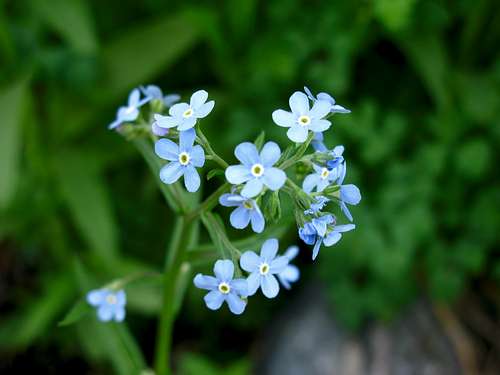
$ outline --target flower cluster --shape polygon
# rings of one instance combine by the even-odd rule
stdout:
[[[272,141],[265,142],[263,134],[253,142],[245,141],[235,147],[234,155],[238,162],[231,165],[216,154],[199,125],[214,109],[215,103],[205,90],[198,90],[191,95],[189,102],[179,102],[180,96],[174,94],[164,96],[159,87],[151,85],[132,90],[127,105],[119,108],[115,121],[108,127],[132,137],[148,136],[154,140],[154,154],[166,162],[159,171],[159,180],[178,193],[178,181],[182,178],[187,192],[198,192],[202,181],[200,170],[208,162],[217,164],[206,176],[215,175],[221,168],[227,183],[208,198],[195,211],[211,235],[216,237],[223,258],[216,261],[213,269],[214,277],[198,273],[194,278],[195,286],[208,292],[203,299],[210,310],[218,310],[225,301],[232,314],[244,313],[248,299],[260,289],[266,298],[277,297],[281,285],[287,289],[300,278],[299,268],[289,263],[300,252],[297,246],[290,247],[282,255],[278,255],[278,240],[274,238],[266,239],[266,224],[280,220],[282,195],[286,194],[292,200],[299,238],[306,244],[312,246],[312,260],[316,258],[322,245],[328,247],[337,243],[344,233],[355,229],[354,223],[340,224],[337,216],[329,210],[336,206],[351,223],[353,218],[348,206],[357,205],[361,199],[360,190],[353,184],[344,184],[347,170],[343,145],[329,149],[324,142],[324,134],[332,125],[330,117],[339,113],[351,113],[348,109],[338,105],[333,97],[326,93],[313,94],[307,87],[292,94],[289,99],[290,110],[277,109],[272,114],[272,119],[276,125],[287,128],[286,136],[293,142],[283,152],[278,144]],[[241,252],[232,244],[224,229],[213,229],[224,225],[210,212],[218,202],[223,206],[232,208],[228,222],[235,229],[242,230],[248,227],[255,233],[262,233],[262,246],[258,255],[254,250]],[[99,319],[122,321],[125,315],[125,293],[121,290],[116,292],[106,289],[89,292],[88,302],[97,308]],[[143,110],[147,102],[149,110]],[[212,217],[215,222],[206,222]]]

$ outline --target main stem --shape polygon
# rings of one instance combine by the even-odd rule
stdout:
[[[193,226],[191,221],[183,216],[177,219],[174,229],[173,237],[168,250],[164,268],[164,279],[162,305],[159,321],[155,354],[155,371],[156,375],[171,375],[170,360],[170,356],[172,341],[173,328],[175,317],[175,305],[174,301],[175,295],[180,278],[179,277],[182,263],[184,259],[189,240],[190,230]]]

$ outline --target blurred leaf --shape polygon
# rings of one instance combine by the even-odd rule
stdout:
[[[92,54],[96,52],[97,48],[97,40],[88,1],[82,0],[52,0],[48,1],[42,0],[31,0],[33,8],[42,19],[72,45],[79,52]]]
[[[216,176],[223,176],[225,172],[221,169],[211,169],[207,174],[206,179],[209,180]]]
[[[416,0],[374,0],[374,12],[377,18],[391,31],[398,31],[406,27],[411,19],[411,13],[416,3]]]
[[[265,132],[266,131],[262,130],[257,138],[255,139],[254,143],[258,150],[261,150],[263,146],[265,139]]]
[[[233,362],[224,368],[218,365],[215,361],[211,360],[206,357],[196,353],[188,352],[182,355],[180,361],[180,366],[179,370],[180,375],[233,375],[246,375],[250,374],[250,363],[246,359]]]
[[[2,120],[0,126],[0,209],[4,208],[9,202],[15,191],[19,174],[21,150],[22,112],[28,80],[24,78],[0,92],[0,112],[2,115]]]
[[[118,252],[117,239],[117,229],[106,186],[103,182],[96,167],[91,164],[86,155],[75,152],[62,153],[55,161],[59,184],[65,201],[72,216],[83,237],[88,243],[91,250],[95,252],[103,258],[111,259],[117,256]]]
[[[60,322],[57,325],[61,327],[70,325],[79,321],[85,316],[94,310],[85,300],[81,300],[76,303]]]

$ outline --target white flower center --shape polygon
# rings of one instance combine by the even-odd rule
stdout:
[[[221,282],[218,287],[219,291],[223,294],[228,294],[230,292],[231,288],[229,284],[225,282]]]
[[[249,210],[253,209],[253,206],[252,201],[248,200],[244,202],[243,203],[244,208],[248,209]]]
[[[268,264],[264,262],[265,263],[261,263],[259,267],[259,271],[261,275],[266,275],[269,271],[269,266]]]
[[[190,157],[188,153],[187,152],[183,152],[179,154],[179,162],[180,164],[185,166],[186,165],[190,162]]]
[[[251,172],[253,176],[258,177],[262,176],[264,173],[264,168],[262,164],[256,163],[258,164],[254,164],[251,169]]]
[[[185,118],[188,118],[192,116],[194,112],[193,112],[192,108],[188,108],[183,114],[184,119]]]
[[[310,124],[311,122],[311,118],[309,116],[305,115],[301,115],[298,119],[298,121],[299,125],[304,126],[306,126]]]
[[[327,168],[323,168],[321,172],[320,176],[323,180],[328,178],[328,177],[330,173],[328,169]]]
[[[106,302],[111,305],[113,305],[117,303],[117,297],[113,294],[108,294],[106,297]]]

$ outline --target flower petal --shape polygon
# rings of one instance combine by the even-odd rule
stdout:
[[[289,258],[285,256],[280,256],[271,261],[269,270],[270,273],[275,274],[280,273],[285,270],[289,262]]]
[[[302,115],[308,114],[309,110],[309,102],[308,98],[304,93],[297,91],[292,94],[289,100],[289,104],[291,109],[294,114],[299,116]]]
[[[132,90],[128,98],[128,104],[130,107],[134,107],[139,103],[140,97],[140,90],[136,88]]]
[[[155,123],[158,127],[165,128],[170,128],[175,127],[179,125],[179,119],[171,116],[164,116],[159,114],[155,114],[154,117],[155,120],[154,125]]]
[[[340,201],[340,207],[342,211],[347,218],[348,220],[352,222],[353,220],[352,213],[351,215],[350,211],[347,206],[343,201]]]
[[[177,144],[172,141],[168,139],[159,139],[155,144],[155,152],[160,158],[171,161],[175,161],[178,160],[179,148]]]
[[[197,145],[193,146],[189,154],[191,159],[191,163],[196,167],[203,167],[203,166],[205,162],[205,154],[203,149],[200,145]]]
[[[114,320],[117,322],[121,322],[125,319],[126,311],[124,307],[119,307],[119,306],[115,309],[114,314]]]
[[[311,193],[314,188],[315,187],[316,187],[320,180],[320,176],[316,173],[314,173],[309,175],[304,179],[302,188],[307,194]]]
[[[262,277],[261,286],[262,291],[264,295],[268,298],[272,298],[276,297],[279,292],[279,285],[275,277],[271,274],[268,274]]]
[[[265,220],[263,215],[259,208],[256,205],[254,209],[250,211],[251,226],[253,231],[257,233],[261,233],[264,229],[265,225]]]
[[[195,137],[196,137],[196,133],[194,129],[190,129],[185,131],[180,132],[179,137],[179,149],[181,152],[184,151],[191,149],[194,143]]]
[[[178,104],[174,104],[169,110],[169,115],[180,119],[183,118],[183,113],[187,110],[189,109],[189,105],[186,103],[176,103]]]
[[[219,202],[222,206],[229,207],[236,207],[241,205],[241,201],[233,200],[228,198],[236,197],[240,197],[240,196],[236,194],[232,194],[226,193],[219,197]]]
[[[294,265],[288,265],[285,269],[285,270],[280,273],[279,276],[286,279],[286,280],[290,282],[294,282],[298,280],[300,276],[300,272],[298,268]]]
[[[340,199],[346,203],[352,205],[356,205],[360,202],[361,198],[360,190],[357,186],[352,184],[347,184],[349,185],[342,185],[340,188]]]
[[[197,91],[191,95],[190,102],[190,106],[195,110],[205,103],[208,97],[208,92],[204,90],[199,90]]]
[[[116,303],[118,306],[122,306],[126,305],[126,295],[124,290],[119,290],[115,293],[116,301],[117,299]]]
[[[261,263],[261,259],[255,252],[251,251],[246,251],[241,255],[240,260],[240,265],[242,269],[248,272],[251,272],[258,271],[260,263]]]
[[[169,130],[170,129],[160,127],[154,122],[153,124],[152,122],[151,129],[152,133],[160,137],[166,136],[168,134]]]
[[[329,114],[332,104],[329,102],[325,100],[317,100],[314,104],[309,113],[310,117],[314,119],[320,119],[324,117]]]
[[[268,263],[272,261],[275,257],[278,251],[279,244],[277,239],[272,238],[265,241],[262,246],[261,249],[260,255],[263,260]]]
[[[287,178],[285,172],[280,169],[275,167],[266,168],[263,176],[262,177],[262,182],[270,189],[274,191],[279,190],[285,183]]]
[[[228,260],[219,260],[215,263],[214,268],[214,273],[219,281],[222,281],[226,282],[230,281],[233,277],[234,271],[234,265],[232,261]]]
[[[111,320],[113,316],[113,308],[107,304],[103,304],[102,306],[101,304],[97,310],[97,315],[99,320],[105,322],[107,322]]]
[[[232,184],[240,184],[245,182],[254,177],[251,175],[249,167],[242,165],[234,165],[227,168],[226,169],[225,174],[227,181],[231,183]]]
[[[356,227],[355,224],[347,224],[343,225],[339,225],[335,226],[334,231],[337,232],[343,233],[346,232],[353,230]]]
[[[201,275],[203,274],[198,273],[193,280],[194,284],[197,288],[209,290],[213,290],[217,289],[219,283],[217,279],[215,277],[211,276]]]
[[[299,125],[293,125],[287,132],[287,134],[288,138],[294,142],[301,143],[305,142],[307,138],[308,132],[307,128]]]
[[[204,300],[208,308],[212,310],[218,310],[221,306],[225,299],[224,295],[220,292],[215,290],[210,292],[204,296]]]
[[[243,164],[249,166],[260,162],[260,158],[256,147],[253,143],[247,142],[243,142],[236,147],[234,153],[237,159]]]
[[[215,101],[212,100],[202,105],[198,108],[195,110],[195,114],[196,118],[203,118],[207,116],[213,109],[215,104]]]
[[[233,279],[230,283],[231,289],[237,294],[243,297],[247,297],[248,295],[248,285],[247,280],[243,278],[238,278],[240,279]]]
[[[297,246],[290,246],[286,251],[284,255],[285,256],[290,260],[294,259],[298,254],[299,252],[299,247]]]
[[[230,293],[226,296],[226,300],[229,308],[232,313],[238,315],[242,314],[244,312],[247,302],[239,297],[234,293]]]
[[[182,120],[179,124],[177,129],[182,132],[185,131],[192,129],[195,125],[197,121],[197,118],[193,116],[188,118],[182,119]]]
[[[189,165],[185,167],[184,176],[184,184],[188,192],[195,192],[199,189],[201,181],[200,182],[200,177],[196,169],[193,165]]]
[[[337,231],[333,231],[325,237],[323,241],[324,245],[329,247],[335,244],[341,239],[342,235]]]
[[[184,167],[178,162],[174,161],[164,166],[160,171],[160,177],[161,181],[167,184],[171,184],[177,181],[184,173]]]
[[[262,163],[264,167],[270,167],[274,165],[279,159],[281,155],[281,151],[279,146],[274,142],[267,142],[263,147],[260,153],[260,158]]]
[[[101,304],[104,300],[104,299],[108,292],[106,290],[102,289],[97,289],[99,290],[93,290],[88,293],[87,294],[86,299],[89,304],[93,306],[97,306]]]
[[[259,272],[257,271],[258,272],[253,272],[247,277],[248,291],[248,296],[250,296],[254,295],[260,286],[261,282],[261,276]]]
[[[275,110],[272,114],[272,118],[275,124],[282,127],[290,127],[294,124],[296,123],[296,117],[293,113],[285,111],[281,109],[277,109],[279,110]]]
[[[323,240],[323,239],[318,237],[313,248],[312,259],[313,260],[315,260],[319,252],[321,244],[322,244]]]
[[[170,107],[180,100],[180,95],[176,94],[167,94],[163,99],[165,106]]]
[[[234,209],[230,216],[230,222],[233,227],[237,229],[243,229],[247,227],[250,221],[250,214],[249,210],[242,206],[238,206],[235,210]]]
[[[250,180],[245,184],[245,185],[241,192],[241,195],[248,198],[252,198],[258,195],[262,190],[263,186],[263,182],[261,179],[255,178]]]
[[[314,119],[316,120],[312,120],[311,124],[309,125],[309,129],[315,132],[321,132],[325,131],[329,129],[331,125],[331,122],[327,120],[318,120]]]

